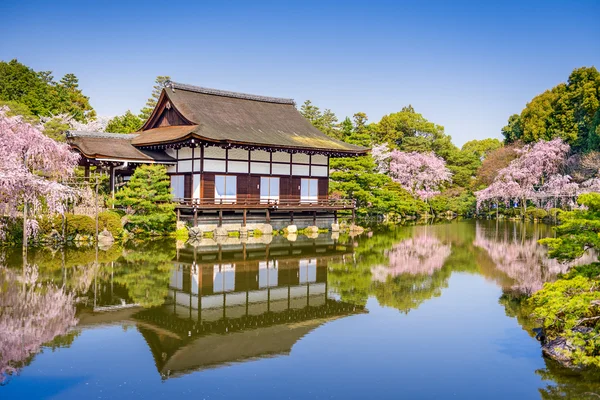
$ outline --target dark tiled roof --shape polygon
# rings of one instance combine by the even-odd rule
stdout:
[[[86,158],[95,159],[113,159],[136,162],[175,162],[175,160],[162,151],[152,151],[136,149],[131,142],[138,134],[123,134],[96,132],[69,131],[67,134],[67,142],[74,148],[80,151]]]
[[[195,137],[215,143],[264,146],[286,149],[292,149],[314,151],[324,151],[343,154],[365,154],[368,149],[331,138],[318,130],[298,112],[293,100],[216,90],[170,82],[163,92],[174,107],[188,120],[196,124],[193,131],[180,130],[178,138],[174,131],[159,131],[158,128],[141,132],[139,136],[133,140],[133,145],[140,146],[171,142],[183,139],[192,133]],[[145,134],[152,131],[152,135]]]

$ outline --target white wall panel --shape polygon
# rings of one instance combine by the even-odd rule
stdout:
[[[292,159],[293,162],[296,163],[304,163],[308,164],[309,162],[309,155],[301,153],[296,153],[298,154],[293,154]]]
[[[256,174],[269,174],[270,172],[270,164],[268,163],[264,163],[252,162],[251,165],[251,173]]]
[[[192,148],[188,147],[184,147],[178,150],[178,159],[192,158]]]
[[[248,173],[248,162],[246,161],[228,161],[228,172],[231,173]]]
[[[285,152],[273,152],[272,157],[273,155],[273,162],[290,162],[290,160],[291,158],[289,153]]]
[[[228,159],[243,160],[248,160],[248,151],[243,149],[235,148],[230,148],[228,152]]]
[[[197,159],[193,161],[194,169],[195,172],[199,172],[201,169],[201,161],[198,159]]]
[[[176,171],[176,165],[168,165],[167,168],[167,172],[170,173],[175,173]]]
[[[272,170],[274,175],[289,175],[290,173],[290,164],[279,164],[273,163],[272,166]]]
[[[328,175],[328,167],[326,166],[322,166],[312,165],[311,170],[311,172],[312,176],[319,177],[327,177]]]
[[[207,158],[220,158],[225,159],[226,154],[226,150],[222,148],[218,147],[206,147],[204,150],[204,157]]]
[[[251,159],[257,161],[270,161],[270,153],[265,151],[259,150],[252,150],[251,153]]]
[[[192,160],[187,160],[185,161],[179,161],[178,164],[178,171],[179,173],[184,172],[191,172],[192,170]]]
[[[324,155],[316,154],[317,155],[312,155],[311,159],[311,163],[314,164],[324,165],[328,165],[328,157]]]
[[[308,176],[309,174],[309,166],[307,165],[292,165],[292,175],[303,176]]]
[[[226,165],[224,160],[204,160],[204,171],[209,172],[225,172]]]

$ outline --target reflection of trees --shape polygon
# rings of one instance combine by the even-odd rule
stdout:
[[[67,333],[68,329],[76,324],[74,301],[72,294],[67,293],[64,289],[51,284],[42,284],[38,282],[38,270],[36,266],[27,266],[23,274],[19,276],[12,270],[0,266],[0,383],[4,382],[9,375],[15,372],[30,361],[32,356],[39,352],[42,344],[52,341],[60,335]],[[60,346],[61,341],[57,340],[54,345]]]
[[[540,230],[535,230],[530,234],[521,230],[525,228],[524,224],[511,232],[507,229],[502,230],[502,235],[498,235],[498,230],[489,230],[479,223],[475,227],[476,235],[474,244],[487,252],[494,262],[496,267],[510,277],[514,282],[512,289],[524,293],[532,293],[542,288],[544,282],[555,280],[558,274],[566,272],[571,266],[590,263],[597,258],[590,252],[580,259],[570,263],[560,263],[556,260],[548,258],[546,249],[536,242],[542,237]]]
[[[398,230],[378,232],[370,236],[364,235],[358,238],[342,237],[341,242],[353,246],[353,255],[345,255],[343,263],[329,263],[328,268],[328,285],[335,292],[339,294],[342,300],[364,306],[371,292],[372,278],[371,270],[373,265],[387,264],[387,255],[384,253],[399,241],[410,237],[410,229],[399,229]]]
[[[379,265],[372,268],[373,280],[381,282],[385,282],[388,276],[394,277],[402,274],[419,275],[431,275],[438,270],[442,268],[446,259],[451,254],[451,245],[443,243],[435,237],[427,234],[427,231],[422,230],[413,237],[402,241],[394,245],[387,253],[389,263],[387,267]]]
[[[168,288],[172,266],[172,261],[175,256],[175,249],[172,243],[166,243],[162,241],[146,243],[140,248],[134,247],[128,248],[116,264],[114,281],[125,286],[133,302],[145,307],[150,307],[162,305],[168,293]]]

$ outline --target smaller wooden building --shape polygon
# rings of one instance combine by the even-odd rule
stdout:
[[[68,140],[72,147],[81,152],[84,165],[99,165],[109,169],[113,191],[116,181],[126,181],[136,166],[145,163],[161,163],[166,165],[171,179],[171,188],[180,210],[196,213],[243,211],[244,219],[248,211],[266,211],[268,220],[270,212],[302,213],[333,212],[342,209],[355,209],[351,200],[329,198],[329,158],[364,155],[368,149],[331,138],[318,130],[297,111],[293,100],[217,90],[168,81],[153,112],[139,132],[130,135],[89,132],[69,132]]]

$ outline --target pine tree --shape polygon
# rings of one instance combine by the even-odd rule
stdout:
[[[139,118],[141,119],[143,124],[149,117],[156,106],[161,93],[164,87],[165,83],[171,79],[169,76],[157,76],[153,89],[151,97],[147,101],[145,107],[140,110]]]
[[[127,229],[138,234],[160,235],[175,232],[176,220],[170,187],[170,180],[165,167],[161,165],[144,165],[137,168],[127,185],[115,194],[115,205],[126,208],[128,215]]]

